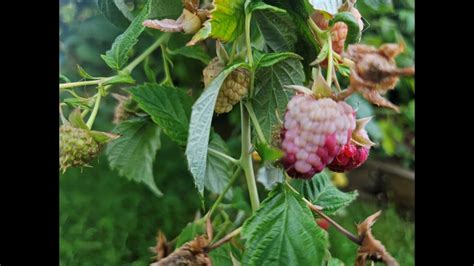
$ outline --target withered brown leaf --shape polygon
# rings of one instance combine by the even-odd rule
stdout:
[[[385,262],[384,263],[389,266],[399,266],[398,262],[391,256],[380,241],[374,238],[370,229],[379,217],[382,211],[378,211],[370,216],[363,222],[357,226],[359,236],[362,240],[361,245],[358,250],[355,263],[355,266],[365,266],[368,260]]]
[[[186,265],[193,266],[212,266],[211,260],[207,254],[208,250],[207,250],[209,242],[208,238],[204,235],[201,235],[186,243],[182,246],[167,256],[152,264],[149,266],[182,266]]]

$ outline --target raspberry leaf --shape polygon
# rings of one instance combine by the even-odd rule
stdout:
[[[228,66],[215,78],[211,82],[194,104],[192,108],[192,112],[189,127],[189,132],[186,150],[186,155],[189,169],[194,178],[195,184],[201,196],[203,195],[205,175],[206,171],[207,157],[210,129],[216,101],[219,90],[225,79],[231,72],[239,67],[248,66],[242,62],[237,62]]]
[[[133,99],[138,103],[139,107],[149,114],[154,122],[162,129],[164,133],[181,146],[185,146],[188,136],[188,128],[191,112],[192,100],[190,96],[189,96],[181,90],[173,87],[151,83],[147,83],[130,89]]]
[[[327,266],[344,266],[344,261],[343,263],[340,259],[336,258],[330,258],[327,263]]]
[[[153,174],[153,163],[157,150],[161,147],[160,136],[160,129],[151,121],[147,118],[141,118],[124,121],[114,129],[114,133],[119,134],[122,136],[108,144],[106,151],[111,169],[118,170],[119,174],[131,180],[144,183],[158,196],[162,196],[162,192],[156,187]]]
[[[121,11],[115,2],[119,2],[123,3],[122,1],[110,0],[98,0],[97,4],[98,4],[99,9],[106,18],[116,26],[123,29],[127,27],[130,23],[130,19]]]
[[[211,18],[204,23],[202,28],[196,33],[188,44],[189,45],[194,45],[198,42],[210,37],[212,37],[221,41],[226,42],[235,40],[244,30],[244,15],[245,17],[244,6],[245,0],[215,0],[214,3],[215,8],[211,12]]]
[[[326,254],[326,248],[328,244],[327,235],[322,229],[317,226],[312,213],[306,205],[301,196],[292,191],[288,186],[279,184],[262,203],[260,207],[252,217],[247,220],[243,226],[242,235],[246,240],[245,245],[245,249],[242,260],[242,265],[275,265],[275,263],[282,265],[321,265]]]
[[[106,63],[109,67],[115,70],[119,70],[127,63],[128,59],[128,54],[134,45],[138,42],[138,38],[145,28],[142,24],[145,19],[148,18],[150,10],[149,6],[150,0],[147,5],[143,9],[134,19],[126,31],[117,37],[112,45],[111,49],[107,51],[105,55],[101,55],[102,58]]]
[[[358,191],[347,192],[343,192],[336,188],[332,182],[327,172],[323,172],[314,176],[311,181],[306,181],[294,180],[295,186],[300,188],[299,191],[304,195],[314,204],[323,207],[323,212],[327,214],[331,214],[335,212],[341,208],[349,205],[358,195]]]
[[[254,5],[253,17],[265,41],[266,47],[271,51],[295,51],[295,44],[297,40],[296,31],[296,27],[292,21],[292,19],[288,13],[283,9],[264,4],[265,5]]]
[[[276,64],[258,68],[255,75],[255,94],[252,100],[255,113],[266,140],[271,140],[273,135],[273,131],[278,128],[279,123],[282,119],[289,99],[289,94],[286,90],[285,85],[303,85],[304,79],[303,67],[300,61],[289,56],[284,60],[271,60]]]
[[[206,167],[206,171],[204,183],[205,187],[212,192],[218,194],[222,193],[227,185],[232,174],[232,168],[233,164],[229,161],[213,153],[208,152],[207,162]],[[230,154],[227,146],[223,139],[216,133],[213,132],[211,135],[211,139],[209,144],[209,148],[224,154]],[[226,197],[231,198],[232,196],[232,191],[230,190],[226,193]]]

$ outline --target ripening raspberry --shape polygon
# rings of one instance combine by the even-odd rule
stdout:
[[[281,147],[285,153],[282,162],[288,174],[293,177],[298,178],[310,179],[317,173],[321,172],[325,166],[332,162],[342,147],[350,140],[352,132],[356,127],[354,112],[351,106],[343,102],[337,102],[329,98],[316,99],[311,95],[301,94],[297,94],[288,103],[285,115],[284,127],[281,133],[282,140]]]

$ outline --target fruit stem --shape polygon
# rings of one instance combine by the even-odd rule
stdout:
[[[239,164],[240,162],[240,161],[230,156],[216,150],[211,148],[208,148],[208,150],[209,152],[214,154],[215,155],[219,156],[233,163],[234,164]]]
[[[307,202],[307,206],[313,211],[315,212],[326,220],[331,224],[341,233],[356,244],[360,246],[362,244],[362,240],[361,238],[354,235],[349,231],[340,225],[321,211],[320,209],[312,204]]]
[[[250,150],[251,146],[251,132],[249,114],[247,110],[241,100],[240,104],[241,114],[242,148],[241,153],[241,165],[244,171],[246,179],[252,208],[254,213],[259,206],[259,199],[253,167],[252,159]]]
[[[331,87],[333,76],[333,69],[334,65],[333,58],[333,53],[332,45],[331,34],[328,34],[328,38],[327,38],[329,50],[328,55],[328,60],[327,75],[326,80],[327,82],[329,87]]]
[[[96,100],[94,106],[94,108],[86,124],[89,129],[92,129],[92,126],[94,122],[98,112],[100,104],[101,98],[101,92],[99,91],[96,95]]]
[[[262,130],[260,124],[257,119],[253,109],[253,105],[249,102],[245,102],[244,104],[247,109],[248,112],[253,125],[256,131],[258,137],[261,143],[266,144],[267,142],[267,140],[265,138]]]
[[[168,62],[166,51],[166,48],[164,44],[161,44],[160,46],[161,48],[163,64],[164,69],[165,73],[165,78],[162,82],[162,84],[166,84],[169,85],[174,86],[173,83],[170,72]]]
[[[323,30],[318,27],[316,23],[315,23],[311,17],[309,18],[308,19],[308,23],[310,27],[313,31],[314,35],[315,35],[316,39],[321,46],[323,46],[323,41],[324,43],[322,36],[324,36],[326,33],[327,32]]]
[[[93,80],[76,82],[62,83],[59,84],[59,88],[62,89],[72,88],[75,87],[91,85],[96,85],[104,81],[106,79],[100,79],[98,80]]]
[[[224,190],[219,196],[214,203],[211,208],[205,216],[204,219],[210,218],[213,213],[217,208],[217,207],[222,201],[225,195],[233,184],[237,179],[242,169],[243,168],[239,165],[238,167],[232,176]]]
[[[169,33],[163,33],[156,41],[141,54],[125,67],[123,70],[129,73],[131,73],[136,66],[138,65],[155,50],[163,43],[169,39],[170,35]]]
[[[242,227],[239,227],[218,241],[213,244],[212,244],[208,247],[210,251],[217,248],[231,240],[232,238],[240,234]]]
[[[333,220],[321,211],[323,210],[323,207],[314,204],[308,200],[302,195],[293,187],[292,187],[287,178],[286,183],[286,185],[293,191],[301,196],[303,200],[311,210],[315,212],[320,216],[322,217],[335,227],[336,229],[350,240],[357,244],[357,245],[361,245],[362,241],[361,237],[356,237],[356,236]]]
[[[334,82],[336,88],[338,93],[340,93],[342,90],[338,81],[334,65],[333,66],[333,72],[332,74]]]

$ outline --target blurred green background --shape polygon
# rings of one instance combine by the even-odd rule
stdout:
[[[108,168],[107,158],[103,155],[93,164],[93,168],[71,169],[60,177],[60,265],[149,265],[152,253],[147,249],[155,244],[155,236],[158,229],[162,229],[169,238],[174,238],[188,222],[192,221],[199,207],[198,195],[186,166],[183,151],[162,134],[162,146],[157,155],[154,167],[156,183],[166,196],[158,198],[143,185],[128,181]],[[114,38],[124,30],[112,24],[98,10],[96,1],[82,1],[60,0],[60,49],[59,54],[61,73],[72,81],[81,80],[76,70],[76,64],[80,65],[92,75],[103,76],[112,74],[99,56],[111,47]],[[395,90],[389,93],[388,99],[401,106],[401,114],[373,107],[360,97],[354,96],[349,100],[354,106],[358,106],[360,116],[376,115],[376,119],[369,127],[369,134],[379,145],[372,150],[371,159],[391,162],[409,170],[414,169],[414,78],[403,78]],[[351,230],[355,230],[354,223],[360,222],[380,208],[385,209],[384,213],[374,227],[374,235],[380,239],[401,265],[414,265],[414,221],[410,220],[390,202],[382,206],[379,202],[360,199],[336,215],[335,219]],[[359,0],[357,6],[360,10],[366,25],[361,42],[377,46],[385,42],[397,42],[402,38],[408,50],[396,60],[400,66],[414,65],[414,0],[379,1],[382,8],[376,11],[368,7],[363,0]],[[205,65],[199,61],[177,56],[173,60],[172,76],[176,85],[185,88],[202,89],[202,83],[194,81],[201,79],[202,69]],[[349,265],[353,264],[357,247],[330,228],[331,253]],[[234,110],[230,115],[217,118],[215,127],[227,141],[232,150],[239,150],[239,140],[233,137],[236,133],[232,126],[238,121],[238,110]],[[110,131],[115,127],[111,122],[116,101],[111,97],[106,97],[94,126],[97,130]],[[151,64],[160,80],[163,76],[160,53],[154,53],[155,65]],[[134,51],[141,51],[154,39],[144,34]],[[147,79],[142,67],[138,67],[133,76],[140,83]],[[83,89],[78,91],[84,94],[93,93],[93,89]],[[133,1],[125,1],[133,11]]]

